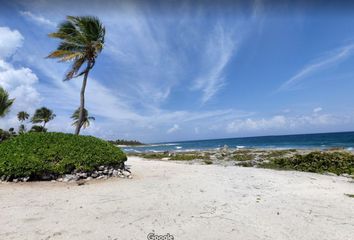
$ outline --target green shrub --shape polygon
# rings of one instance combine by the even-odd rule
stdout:
[[[164,158],[169,157],[169,154],[163,153],[142,153],[137,155],[140,156],[144,158],[153,159],[160,159]]]
[[[205,155],[205,156],[201,154],[189,153],[179,153],[170,157],[170,160],[185,161],[189,161],[197,159],[210,159],[210,155]]]
[[[237,154],[233,155],[232,159],[236,161],[249,161],[254,159],[254,155],[252,154]]]
[[[212,162],[214,161],[206,159],[204,160],[203,160],[206,165],[210,165],[214,163]]]
[[[42,126],[37,125],[33,125],[31,129],[30,128],[30,132],[47,132],[47,129]]]
[[[354,155],[350,153],[346,152],[312,152],[305,155],[295,155],[291,157],[285,158],[286,157],[271,159],[270,162],[261,164],[261,167],[281,169],[295,170],[320,173],[327,172],[331,172],[337,174],[337,175],[345,173],[350,174],[354,174]]]
[[[3,175],[14,177],[23,177],[30,176],[33,180],[42,176],[51,174],[56,175],[60,175],[66,173],[70,173],[75,170],[80,171],[93,171],[102,165],[107,166],[122,167],[127,158],[125,154],[120,149],[105,141],[91,136],[80,136],[62,133],[36,133],[27,133],[11,139],[0,144],[0,176]]]
[[[267,157],[272,158],[277,157],[281,157],[287,154],[296,152],[296,150],[290,149],[288,150],[274,150],[270,151],[267,153]]]

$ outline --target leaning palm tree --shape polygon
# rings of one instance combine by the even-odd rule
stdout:
[[[80,95],[80,106],[78,122],[80,123],[76,125],[75,134],[79,134],[82,126],[83,126],[85,102],[85,91],[88,77],[90,70],[94,67],[97,56],[102,50],[104,45],[105,29],[104,27],[98,18],[89,16],[76,17],[72,16],[68,16],[64,22],[59,25],[56,32],[49,34],[50,37],[57,38],[61,41],[57,49],[49,54],[48,58],[58,58],[61,62],[65,62],[69,61],[73,62],[72,66],[66,75],[64,81],[72,79],[83,75],[83,80]],[[86,65],[80,72],[80,70],[85,63]]]
[[[53,111],[45,107],[43,107],[41,108],[36,110],[36,111],[33,116],[31,120],[32,123],[42,123],[43,121],[43,126],[41,127],[45,128],[45,126],[49,121],[53,120],[56,116],[53,112]]]
[[[18,120],[22,123],[29,118],[29,114],[28,113],[24,111],[20,111],[17,115]]]
[[[95,118],[91,116],[87,116],[89,115],[88,111],[84,108],[84,114],[83,121],[81,121],[81,125],[80,128],[83,127],[84,129],[90,126],[90,121],[94,121],[95,119]],[[72,114],[71,118],[75,121],[72,124],[72,126],[78,127],[76,126],[80,123],[79,120],[80,107]]]
[[[0,117],[4,117],[10,110],[10,108],[14,102],[15,99],[9,99],[9,95],[7,91],[5,90],[0,86]]]

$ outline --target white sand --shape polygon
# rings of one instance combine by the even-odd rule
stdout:
[[[198,240],[237,239],[242,240],[253,239],[299,239],[324,240],[328,239],[343,240],[354,238],[354,198],[346,197],[344,193],[354,193],[354,183],[349,183],[347,178],[326,176],[308,173],[269,170],[252,168],[226,167],[211,165],[188,165],[159,161],[147,161],[137,158],[130,158],[128,164],[132,165],[134,179],[114,179],[92,182],[83,186],[61,183],[42,183],[0,184],[0,239],[35,239],[83,239],[87,240],[116,239],[122,240],[135,239],[146,239],[147,234],[154,231],[158,234],[170,233],[178,240]]]

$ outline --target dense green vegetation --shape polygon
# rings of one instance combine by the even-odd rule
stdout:
[[[283,157],[270,159],[269,162],[262,163],[260,166],[262,167],[275,169],[296,170],[301,171],[321,173],[328,172],[334,173],[338,175],[344,173],[354,175],[354,155],[350,153],[346,152],[312,152],[304,155],[296,155],[289,157]]]
[[[52,133],[26,133],[10,139],[0,144],[0,176],[5,175],[13,178],[30,176],[33,179],[37,179],[47,175],[52,175],[56,176],[66,173],[70,173],[75,170],[80,171],[93,171],[102,165],[107,166],[122,167],[127,158],[125,154],[120,149],[105,141],[91,136],[80,136],[62,133]]]

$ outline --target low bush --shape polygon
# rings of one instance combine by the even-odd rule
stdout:
[[[207,165],[210,165],[214,163],[212,162],[214,161],[206,159],[202,161]]]
[[[5,175],[13,178],[22,177],[31,177],[31,179],[38,179],[46,175],[59,175],[71,172],[75,170],[80,171],[92,171],[98,169],[100,165],[118,167],[123,167],[126,160],[126,155],[120,149],[105,141],[91,136],[80,136],[62,133],[37,133],[33,132],[20,135],[4,142],[0,144],[0,176]]]
[[[197,154],[191,153],[179,153],[170,157],[170,160],[183,161],[189,161],[197,159],[210,159],[210,156],[208,155]]]
[[[281,157],[287,154],[296,152],[296,150],[292,149],[288,149],[290,150],[274,150],[270,151],[267,153],[267,157],[271,158],[280,157]]]
[[[232,159],[236,161],[249,161],[254,159],[254,155],[252,154],[236,154],[232,156]]]
[[[136,155],[138,155],[138,156],[149,159],[160,159],[164,158],[169,157],[169,154],[163,153],[141,153]]]
[[[312,152],[305,155],[296,155],[287,158],[285,157],[272,159],[268,162],[260,165],[262,167],[280,169],[296,170],[301,171],[321,173],[327,172],[331,172],[337,174],[337,175],[346,173],[347,174],[354,174],[354,155],[350,153],[346,152]]]

